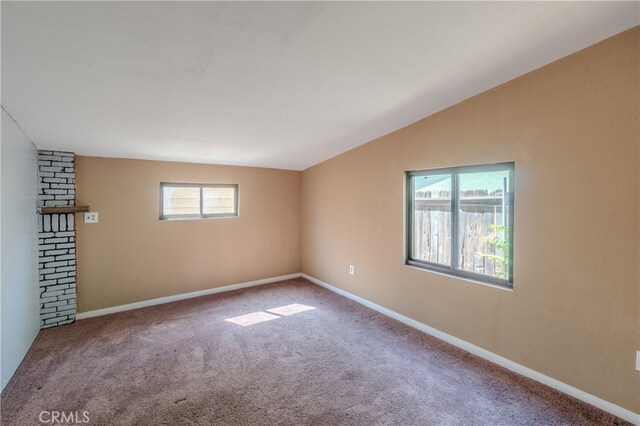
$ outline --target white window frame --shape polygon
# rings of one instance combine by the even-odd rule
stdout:
[[[160,182],[160,209],[159,220],[166,220],[193,219],[222,218],[231,218],[238,217],[239,195],[239,188],[238,184],[218,184],[188,183]],[[164,215],[164,187],[180,187],[197,188],[199,189],[200,197],[199,214],[180,214]],[[223,213],[203,214],[203,188],[234,188],[234,211],[231,213]]]

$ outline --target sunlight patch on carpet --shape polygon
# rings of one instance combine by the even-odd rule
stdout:
[[[260,311],[256,312],[231,318],[224,320],[244,327],[280,318],[280,316],[272,314],[265,312]]]
[[[244,327],[281,318],[292,315],[316,309],[315,307],[302,304],[294,303],[295,304],[286,305],[270,309],[263,311],[259,311],[231,318],[226,319],[224,320]]]
[[[283,316],[287,316],[307,311],[317,309],[314,307],[302,304],[295,303],[293,304],[287,305],[266,310],[267,312],[278,315]]]

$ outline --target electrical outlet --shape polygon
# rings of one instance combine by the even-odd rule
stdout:
[[[85,213],[84,214],[84,222],[85,224],[89,224],[98,223],[98,212],[87,212]]]
[[[353,265],[349,265],[349,274],[351,275],[355,275],[355,266]]]

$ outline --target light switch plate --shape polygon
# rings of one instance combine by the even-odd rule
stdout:
[[[84,214],[84,222],[85,224],[89,224],[98,223],[98,212],[87,212],[85,213]]]
[[[640,371],[640,351],[637,351],[636,354],[636,370]]]
[[[355,275],[355,269],[354,265],[349,265],[349,274],[351,275]]]

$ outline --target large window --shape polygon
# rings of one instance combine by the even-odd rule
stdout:
[[[436,271],[509,287],[513,286],[513,203],[514,163],[493,164],[407,172],[407,264]]]
[[[238,184],[202,184],[180,183],[160,183],[160,219],[182,219],[224,217],[238,217]]]

